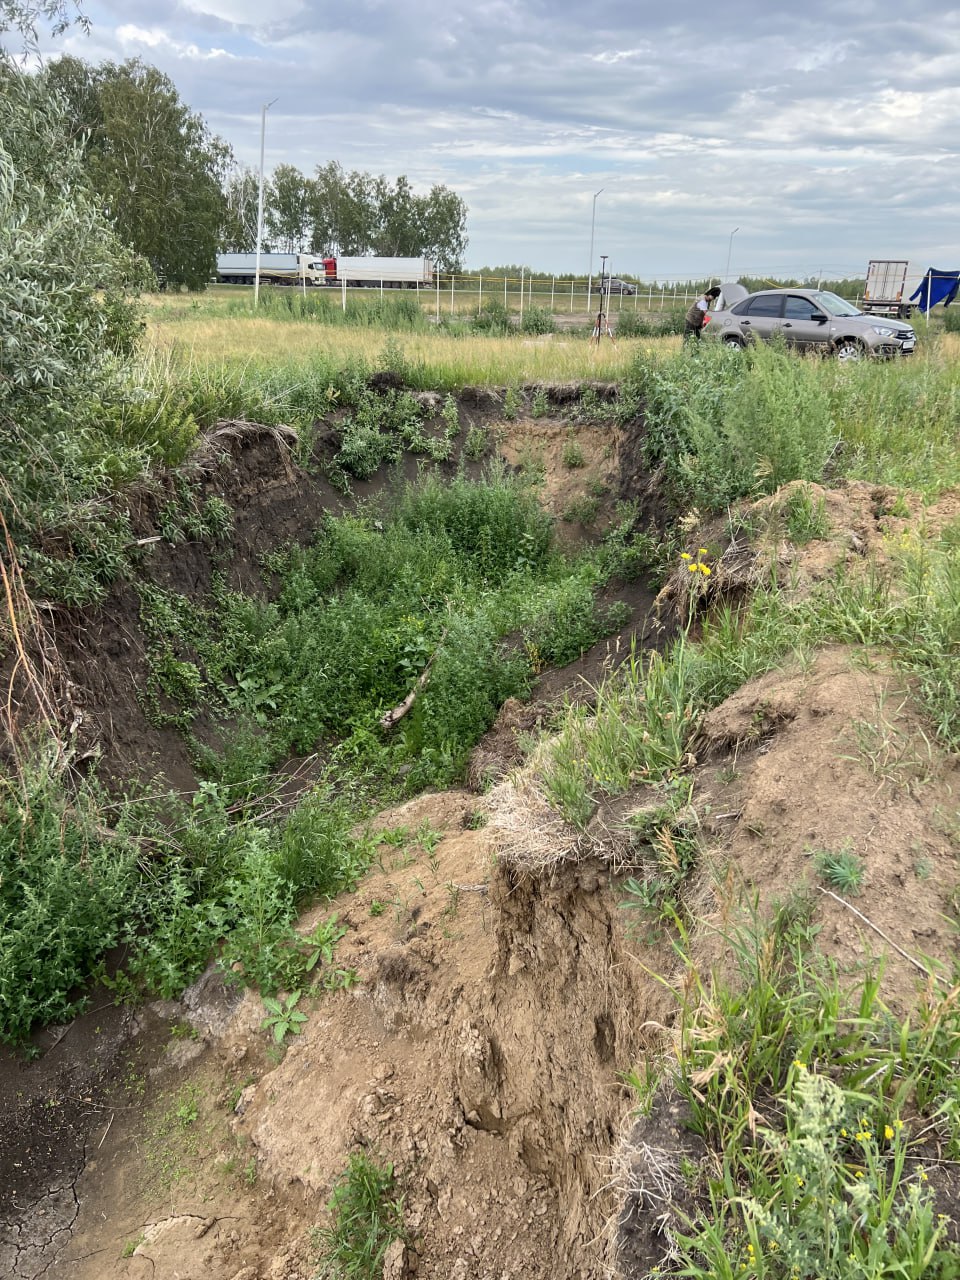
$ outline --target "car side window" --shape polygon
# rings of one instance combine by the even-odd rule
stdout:
[[[743,304],[736,308],[737,314],[753,317],[780,317],[783,300],[782,295],[760,295],[751,299],[747,299]]]
[[[796,295],[788,295],[785,302],[784,318],[794,320],[815,320],[823,313],[807,298]]]

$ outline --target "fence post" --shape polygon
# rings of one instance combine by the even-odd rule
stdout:
[[[571,278],[570,306],[570,313],[572,314],[574,310],[574,296],[575,282],[573,278]]]
[[[440,320],[440,273],[437,271],[436,278],[436,311],[435,316],[436,322],[439,326]]]
[[[478,302],[477,313],[480,314],[482,310],[482,284],[483,278],[481,273],[478,279],[479,279],[478,298]]]
[[[450,313],[452,317],[454,314],[454,306],[455,304],[454,299],[455,277],[453,273],[451,273],[451,290]]]
[[[505,311],[508,306],[508,302],[507,291],[508,281],[507,277],[504,277],[504,305]]]
[[[555,297],[556,277],[553,277],[551,287],[551,304],[550,309],[552,313],[555,309]]]
[[[522,326],[522,324],[524,301],[524,266],[521,267],[520,288],[520,304],[519,317]]]

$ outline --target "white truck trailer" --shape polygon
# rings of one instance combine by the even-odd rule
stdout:
[[[906,260],[869,260],[866,281],[861,307],[865,313],[891,316],[909,320],[913,307],[908,298],[916,290],[923,273],[911,268],[911,264]]]
[[[331,283],[344,283],[348,286],[360,286],[392,288],[423,286],[432,285],[434,278],[432,261],[427,258],[377,256],[365,257],[340,257],[326,260],[335,264],[334,279]]]
[[[327,268],[321,255],[304,253],[293,254],[265,253],[260,253],[260,281],[265,284],[277,284],[319,286],[327,283]],[[255,280],[258,256],[254,253],[226,253],[217,255],[217,269],[216,278],[218,283],[253,285]]]

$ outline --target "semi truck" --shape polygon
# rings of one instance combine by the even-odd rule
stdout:
[[[427,286],[433,283],[433,264],[426,258],[394,257],[334,257],[311,253],[280,254],[274,253],[260,253],[260,283],[306,287],[346,285],[350,287],[374,287],[393,288]],[[256,253],[228,253],[217,255],[216,283],[253,285],[256,276],[257,258]]]

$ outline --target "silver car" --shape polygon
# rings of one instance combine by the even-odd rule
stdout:
[[[720,300],[721,308],[711,313],[704,333],[728,345],[741,347],[757,339],[768,341],[781,337],[789,346],[804,350],[820,350],[834,355],[841,361],[859,360],[868,355],[883,357],[913,353],[916,343],[915,331],[910,325],[899,320],[866,315],[834,293],[817,289],[777,288],[746,294],[742,286],[726,285]]]

